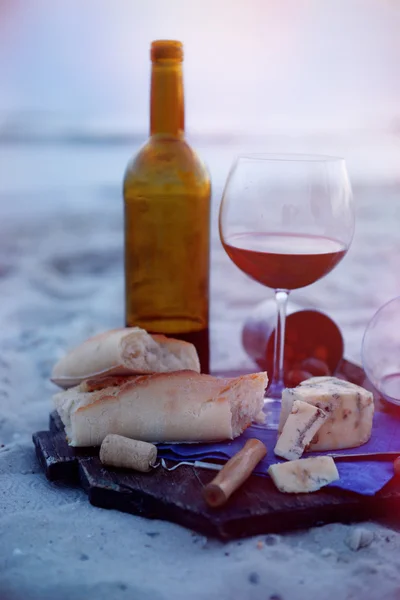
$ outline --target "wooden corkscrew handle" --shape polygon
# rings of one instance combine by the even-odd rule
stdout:
[[[212,481],[203,488],[203,496],[207,504],[212,507],[217,507],[224,504],[236,489],[238,489],[251,474],[258,463],[267,453],[267,449],[265,445],[257,439],[249,439],[241,450],[234,455],[231,459],[229,459],[222,469]]]

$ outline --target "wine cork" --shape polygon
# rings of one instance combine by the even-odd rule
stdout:
[[[267,453],[267,449],[265,445],[257,439],[249,439],[243,448],[231,458],[213,480],[203,488],[203,496],[207,504],[212,507],[217,507],[224,504],[236,489],[238,489],[251,474],[258,463]]]
[[[157,449],[155,445],[146,442],[135,440],[114,434],[110,434],[106,436],[101,445],[100,452],[100,459],[103,464],[116,467],[128,468],[143,472],[148,472],[155,463],[157,458]]]

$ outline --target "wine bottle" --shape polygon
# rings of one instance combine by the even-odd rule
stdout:
[[[184,138],[184,102],[182,69],[183,49],[181,42],[159,40],[151,44],[152,72],[151,76],[150,139],[128,165],[124,180],[126,325],[139,326],[153,333],[161,333],[193,342],[198,349],[203,373],[208,371],[209,239],[210,202],[211,184],[206,168]]]

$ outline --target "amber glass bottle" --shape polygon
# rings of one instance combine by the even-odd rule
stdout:
[[[129,326],[140,326],[150,332],[160,333],[192,341],[198,347],[203,373],[208,371],[209,216],[210,210],[210,180],[206,169],[193,150],[184,139],[184,103],[182,69],[183,53],[182,43],[175,41],[155,41],[151,48],[152,65],[150,139],[128,165],[124,178],[126,322]]]

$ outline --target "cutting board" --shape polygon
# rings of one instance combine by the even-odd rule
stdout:
[[[32,436],[37,455],[48,480],[61,480],[82,486],[94,506],[118,510],[150,518],[169,520],[197,531],[205,535],[229,539],[313,526],[335,521],[347,522],[394,515],[400,511],[400,480],[394,479],[374,497],[366,496],[334,488],[327,488],[312,494],[281,494],[269,478],[253,476],[235,493],[222,509],[210,509],[202,499],[202,488],[215,476],[215,472],[183,465],[173,471],[167,471],[160,467],[149,473],[139,473],[121,469],[105,468],[100,462],[97,448],[75,449],[68,446],[61,421],[56,412],[51,414],[49,431],[38,432]],[[344,360],[339,371],[350,381],[369,388],[364,372],[360,367]],[[376,397],[376,409],[383,409],[380,400]]]

